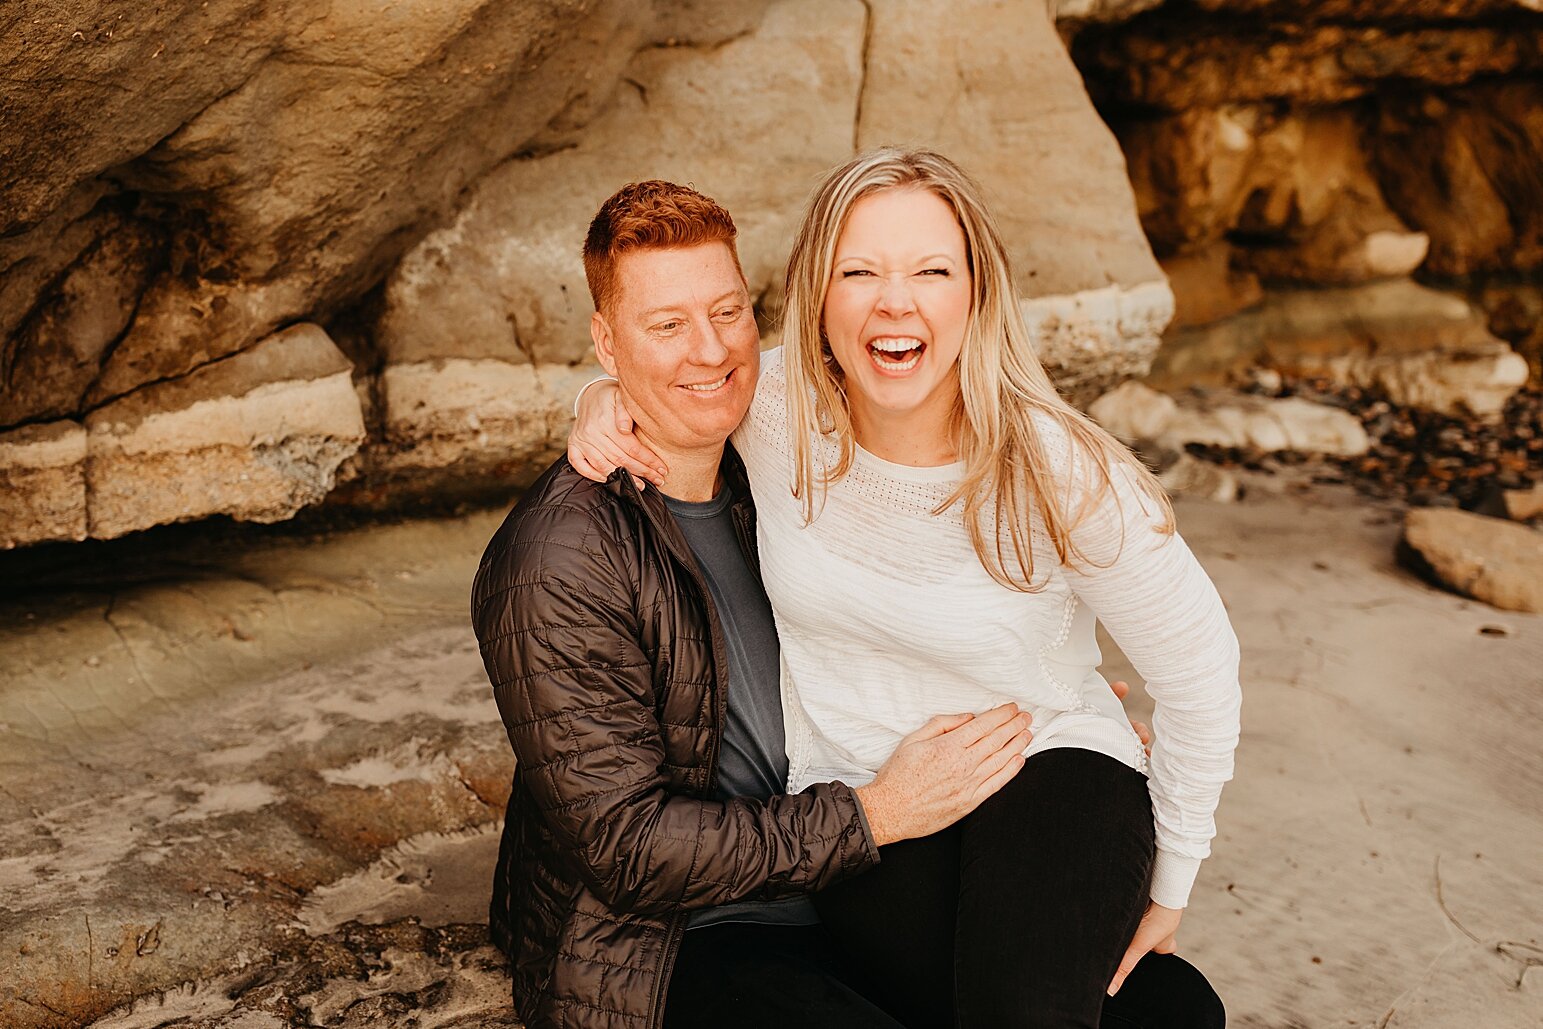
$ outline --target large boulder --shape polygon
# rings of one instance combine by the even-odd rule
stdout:
[[[1500,519],[1450,509],[1414,509],[1406,517],[1400,553],[1402,560],[1451,589],[1504,610],[1543,612],[1543,532]]]
[[[571,145],[546,155],[510,160],[483,178],[449,226],[427,236],[389,276],[376,337],[387,364],[451,357],[570,364],[589,353],[590,302],[578,255],[586,227],[601,202],[627,181],[659,177],[692,184],[728,206],[739,226],[741,259],[753,294],[776,290],[803,201],[821,172],[849,155],[861,81],[865,10],[859,0],[787,0],[774,6],[754,32],[717,47],[665,47],[643,51],[624,69],[625,86]]]
[[[621,0],[455,0],[435,4],[349,3],[307,4],[292,0],[247,0],[201,8],[170,4],[121,16],[78,2],[0,15],[0,52],[8,82],[0,101],[8,131],[0,145],[0,235],[9,236],[0,266],[30,266],[23,285],[0,295],[0,326],[21,321],[54,279],[40,272],[68,265],[83,248],[74,234],[57,235],[86,215],[91,197],[113,192],[138,205],[174,238],[171,259],[148,284],[126,274],[119,292],[133,297],[132,318],[92,376],[85,402],[94,405],[240,350],[284,324],[333,312],[378,282],[396,258],[485,170],[545,134],[580,124],[604,101],[632,52],[657,41],[716,43],[752,26],[766,0],[666,11]],[[65,207],[81,208],[60,227],[50,215]]]

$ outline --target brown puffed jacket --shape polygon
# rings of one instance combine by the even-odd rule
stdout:
[[[837,782],[768,801],[714,799],[717,760],[728,689],[725,643],[704,579],[657,490],[639,491],[621,471],[603,485],[585,480],[562,458],[533,485],[503,523],[484,553],[473,587],[472,620],[517,764],[495,876],[491,918],[492,937],[511,962],[515,1006],[530,1028],[653,1029],[661,1024],[668,980],[690,910],[753,897],[770,899],[818,889],[879,860],[851,789]],[[753,569],[756,565],[753,511],[740,462],[729,448],[723,466],[726,483],[735,491],[734,522]]]

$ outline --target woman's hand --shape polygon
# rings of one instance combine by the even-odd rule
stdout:
[[[1139,961],[1148,953],[1170,954],[1176,951],[1176,933],[1183,914],[1183,909],[1172,909],[1150,902],[1139,924],[1134,937],[1107,991],[1110,996],[1115,994]]]
[[[576,417],[568,442],[568,457],[574,469],[587,478],[603,483],[618,466],[631,472],[641,488],[644,479],[662,487],[669,471],[665,463],[636,437],[633,420],[620,400],[620,388],[614,380],[602,380],[587,385],[578,398]]]
[[[1130,724],[1140,740],[1149,759],[1151,757],[1152,743],[1152,737],[1148,726],[1144,723],[1131,720]],[[1110,682],[1109,686],[1119,700],[1123,703],[1130,690],[1129,685],[1123,681]]]

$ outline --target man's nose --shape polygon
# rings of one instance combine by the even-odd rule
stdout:
[[[876,311],[888,317],[897,317],[912,313],[915,309],[915,298],[908,276],[896,275],[883,278]]]
[[[725,363],[731,352],[721,336],[720,327],[709,317],[701,319],[696,328],[692,356],[694,363],[704,367],[716,367]]]

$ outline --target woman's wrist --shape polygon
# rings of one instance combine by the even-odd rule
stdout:
[[[1164,907],[1175,909],[1185,908],[1202,862],[1201,858],[1190,858],[1172,851],[1157,849],[1149,895],[1152,902]]]
[[[573,415],[575,419],[578,417],[580,403],[589,389],[594,386],[602,382],[614,382],[618,380],[609,375],[603,375],[588,382],[580,388],[575,398],[573,405]]]

